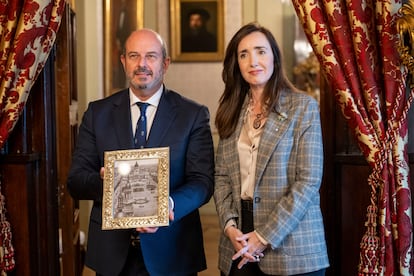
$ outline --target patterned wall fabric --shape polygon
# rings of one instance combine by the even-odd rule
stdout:
[[[402,66],[397,48],[399,36],[396,27],[396,21],[401,15],[399,11],[402,5],[402,1],[320,0],[292,0],[301,23],[325,74],[331,82],[336,100],[350,128],[354,133],[362,152],[373,171],[366,182],[373,188],[367,213],[367,230],[361,241],[359,275],[412,275],[413,271],[412,244],[412,217],[409,173],[407,152],[408,130],[406,119],[414,90],[406,99],[406,69]]]
[[[61,20],[65,5],[65,0],[9,0],[0,2],[0,148],[2,148],[14,127],[25,105],[32,86],[42,69],[52,49]],[[15,264],[9,224],[5,217],[4,196],[0,194],[0,225],[1,229],[0,238],[0,270],[1,276],[13,269]]]

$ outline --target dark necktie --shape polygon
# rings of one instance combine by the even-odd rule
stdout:
[[[149,104],[141,102],[137,102],[138,107],[139,105],[140,111],[140,116],[137,122],[136,130],[134,140],[136,149],[137,148],[142,148],[146,145],[147,127],[146,110]]]

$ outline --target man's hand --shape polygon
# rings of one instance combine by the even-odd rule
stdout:
[[[136,228],[136,231],[140,233],[153,233],[157,232],[157,231],[159,227],[140,227]],[[174,221],[174,211],[170,209],[169,212],[169,217],[170,221]]]
[[[157,231],[159,227],[139,227],[135,229],[137,230],[136,231],[140,233],[153,233],[157,232]]]
[[[100,171],[100,175],[101,179],[104,179],[104,167],[101,167]]]
[[[170,221],[174,221],[174,211],[170,209],[169,213],[169,217]]]

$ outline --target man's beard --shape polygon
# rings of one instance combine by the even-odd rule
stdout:
[[[190,31],[191,35],[197,35],[201,33],[201,28],[191,28]]]
[[[132,81],[129,83],[136,89],[143,90],[148,88],[148,85],[146,84],[137,84]]]
[[[154,73],[150,70],[149,70],[145,67],[140,67],[133,71],[133,73],[134,76],[139,74],[140,73],[144,73],[152,76],[153,74]],[[142,90],[147,88],[149,86],[146,84],[138,84],[133,86],[135,86],[135,88],[140,89]]]

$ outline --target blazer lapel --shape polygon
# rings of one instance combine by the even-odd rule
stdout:
[[[289,111],[291,108],[291,100],[288,94],[282,93],[280,100],[280,104],[278,110],[275,112],[271,112],[268,117],[260,140],[260,145],[258,151],[257,161],[256,168],[256,185],[260,184],[260,179],[262,178],[266,165],[269,161],[277,145],[288,128],[292,120],[291,116],[289,116]]]
[[[236,194],[236,198],[239,198],[241,193],[241,189],[240,166],[240,162],[238,148],[238,142],[244,122],[248,101],[246,96],[241,112],[235,132],[232,135],[231,139],[227,139],[226,154],[229,154],[229,161],[230,169],[229,167],[230,176],[238,192]],[[239,199],[236,203],[240,210],[240,202]]]

